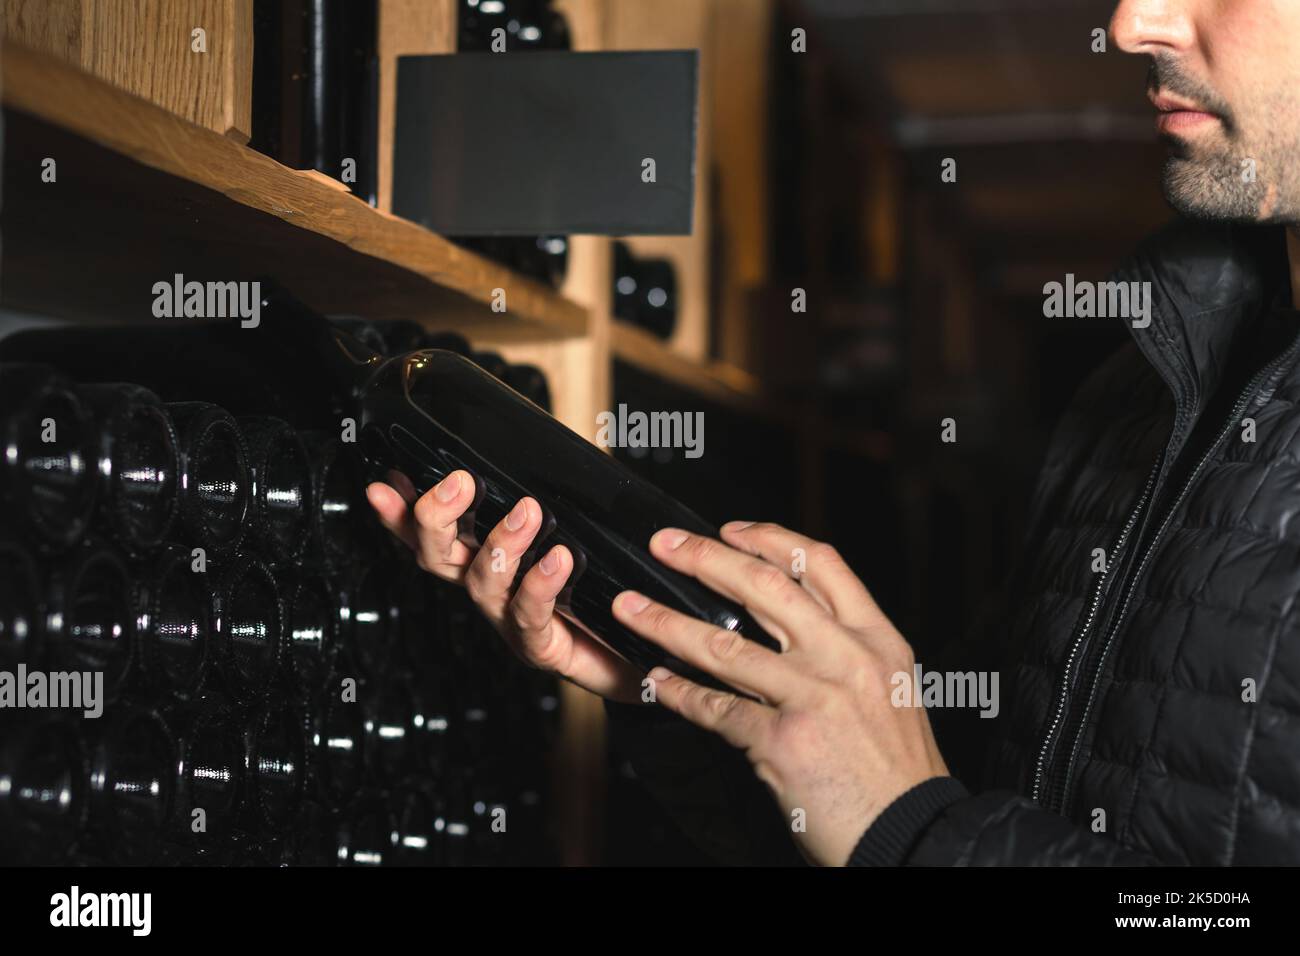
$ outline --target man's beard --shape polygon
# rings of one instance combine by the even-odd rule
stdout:
[[[1295,101],[1257,111],[1257,115],[1272,115],[1278,124],[1275,133],[1247,145],[1233,110],[1214,92],[1186,73],[1174,57],[1160,54],[1152,59],[1150,87],[1185,97],[1220,118],[1223,138],[1203,143],[1171,135],[1163,137],[1170,150],[1163,172],[1163,189],[1167,200],[1177,211],[1195,218],[1236,222],[1295,222],[1300,220],[1300,144],[1285,141],[1287,137],[1297,138],[1294,132],[1283,125],[1294,118]]]
[[[1266,198],[1265,188],[1259,178],[1257,168],[1254,181],[1250,181],[1248,164],[1231,150],[1188,149],[1184,142],[1170,137],[1170,154],[1164,165],[1162,185],[1166,200],[1182,214],[1199,219],[1236,222],[1253,222],[1259,220],[1259,214]]]

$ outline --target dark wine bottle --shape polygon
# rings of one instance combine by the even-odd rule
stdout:
[[[377,324],[360,316],[350,316],[336,315],[329,317],[329,321],[350,334],[369,348],[382,354],[388,354],[388,347],[384,336]]]
[[[448,771],[439,782],[443,797],[442,805],[443,815],[443,856],[445,865],[451,867],[462,867],[472,865],[474,861],[472,856],[471,823],[473,816],[469,792],[473,777],[472,768],[459,767]]]
[[[644,328],[662,338],[669,338],[676,327],[677,307],[677,289],[675,268],[667,259],[641,259],[633,256],[625,243],[614,243],[613,313],[618,318]]]
[[[391,863],[398,828],[384,794],[377,791],[367,791],[358,797],[340,816],[335,833],[334,862],[336,866],[354,867],[379,867]]]
[[[500,771],[495,760],[490,760],[476,767],[470,781],[468,799],[470,814],[468,821],[470,832],[468,837],[470,844],[469,851],[473,866],[501,866],[511,862],[512,841],[511,825],[521,822],[511,819],[512,809],[508,807],[499,780]]]
[[[274,577],[264,563],[250,555],[238,555],[220,582],[214,619],[216,623],[215,631],[223,660],[227,686],[238,705],[257,705],[263,701],[281,665],[283,649],[283,616],[278,588]]]
[[[612,615],[611,601],[621,590],[633,588],[682,612],[724,628],[735,629],[773,649],[780,649],[740,608],[687,577],[666,568],[647,553],[648,540],[660,528],[671,526],[714,537],[716,530],[672,498],[640,478],[470,362],[449,352],[425,351],[385,360],[265,282],[261,325],[244,336],[252,349],[259,334],[275,339],[301,365],[305,353],[319,357],[321,372],[332,377],[360,425],[360,451],[372,468],[392,468],[406,474],[421,494],[455,469],[466,469],[475,479],[475,500],[462,522],[462,536],[477,546],[523,495],[539,500],[544,514],[536,545],[521,563],[521,573],[552,544],[563,544],[574,554],[575,568],[556,606],[634,664],[648,669],[658,664],[712,684],[712,679],[623,627]]]
[[[356,195],[373,205],[377,167],[377,0],[258,0],[254,5],[253,134],[250,146],[293,168],[314,168],[348,185]],[[355,162],[349,177],[348,159]]]
[[[0,849],[4,849],[6,864],[42,865],[67,863],[86,826],[89,804],[86,794],[89,768],[75,721],[64,716],[44,717],[32,721],[20,720],[9,713],[0,724]]]
[[[449,740],[453,725],[450,697],[446,689],[447,675],[429,673],[411,676],[408,684],[409,698],[412,709],[407,722],[410,729],[412,760],[416,775],[438,777],[447,765],[449,757]]]
[[[157,862],[163,830],[173,811],[176,757],[175,741],[163,718],[152,710],[126,705],[100,721],[88,721],[90,818],[93,839],[103,857],[122,866]]]
[[[472,349],[467,339],[459,333],[448,331],[430,332],[425,338],[420,348],[425,349],[437,349],[452,352],[467,358],[471,357]]]
[[[492,49],[493,31],[497,29],[505,30],[508,21],[509,5],[514,0],[499,0],[499,2],[481,5],[475,0],[458,0],[458,51],[463,52],[487,52]]]
[[[276,417],[250,417],[238,419],[248,449],[251,483],[251,541],[266,561],[274,566],[292,565],[302,555],[310,532],[312,508],[310,463],[306,448],[299,435],[286,422]]]
[[[367,764],[366,753],[367,742],[366,721],[362,702],[366,699],[365,681],[360,678],[344,647],[335,658],[332,672],[309,714],[309,784],[312,795],[329,808],[339,808],[352,799],[363,783]]]
[[[539,270],[552,287],[559,289],[563,284],[567,274],[569,247],[568,237],[563,235],[543,235],[535,237],[534,243],[540,257]]]
[[[168,405],[181,438],[181,511],[187,542],[202,547],[212,554],[224,554],[237,548],[242,540],[252,499],[247,448],[235,419],[217,405],[200,402],[185,402]]]
[[[364,483],[350,448],[338,438],[317,432],[304,434],[311,460],[312,490],[311,532],[313,552],[328,570],[334,571],[351,566],[356,560],[363,537],[363,521],[369,517],[365,512]]]
[[[297,699],[304,702],[313,701],[321,691],[337,650],[343,625],[352,615],[345,591],[335,587],[324,574],[295,572],[281,577],[285,622],[286,657],[294,682],[294,692]]]
[[[10,364],[0,366],[0,498],[10,519],[42,548],[65,549],[83,538],[91,518],[97,491],[94,423],[88,411],[70,387],[49,369],[40,365]]]
[[[659,337],[666,339],[671,337],[676,327],[678,295],[675,268],[671,261],[664,259],[644,259],[639,262],[640,294],[638,305],[638,323]]]
[[[531,50],[570,50],[571,44],[567,21],[550,0],[502,0],[481,3],[477,0],[460,0],[459,6],[458,49],[463,52],[492,50],[495,30],[502,29],[506,52],[523,52]]]
[[[424,327],[418,322],[402,319],[375,321],[373,326],[378,329],[384,344],[383,354],[402,354],[422,348],[426,335]]]
[[[93,415],[98,428],[97,470],[101,481],[100,507],[106,529],[122,547],[132,554],[143,554],[158,548],[167,539],[179,509],[180,466],[179,441],[173,422],[156,395],[138,386],[129,384],[97,384],[80,386],[78,394]]]
[[[355,662],[364,676],[377,679],[388,673],[390,664],[397,663],[395,649],[400,633],[402,609],[397,604],[395,569],[385,563],[374,562],[365,564],[356,570],[350,591],[351,627],[348,639]]]
[[[276,841],[266,864],[283,867],[305,866],[310,867],[326,867],[334,865],[337,851],[335,837],[335,819],[329,810],[315,801],[305,800],[299,812],[298,824]]]
[[[306,722],[302,713],[281,694],[255,711],[244,729],[244,752],[248,821],[253,831],[265,834],[279,834],[291,823],[303,799],[307,770]]]
[[[612,312],[615,317],[629,323],[640,324],[638,311],[640,286],[637,262],[632,255],[630,248],[624,242],[613,242],[613,269]]]
[[[395,605],[401,612],[394,632],[396,636],[392,652],[394,664],[390,664],[389,673],[403,672],[404,693],[410,709],[407,722],[411,759],[417,775],[438,777],[448,758],[448,741],[452,713],[447,687],[455,678],[450,662],[451,656],[445,640],[442,592],[456,594],[452,587],[425,573],[408,559],[393,576],[396,582]]]
[[[223,695],[209,693],[190,701],[173,704],[163,713],[174,734],[176,759],[173,809],[169,827],[174,836],[189,845],[212,851],[222,847],[237,822],[244,791],[244,765],[242,744],[232,705]]]
[[[548,413],[552,413],[551,395],[545,374],[537,366],[529,364],[512,364],[506,369],[503,381],[517,392],[527,398]]]
[[[45,603],[38,565],[28,550],[17,540],[0,538],[0,669],[10,670],[18,664],[35,662],[42,650],[45,621]]]
[[[378,684],[375,693],[369,696],[364,709],[366,713],[367,753],[371,764],[368,779],[396,783],[406,776],[422,770],[419,748],[423,741],[416,736],[423,729],[416,723],[422,718],[407,680],[400,678],[389,678]]]
[[[102,544],[86,542],[52,570],[49,580],[46,632],[52,668],[61,671],[103,673],[103,690],[106,703],[117,700],[135,671],[136,617],[133,606],[133,579],[125,562],[115,550]]]
[[[443,837],[442,828],[445,824],[436,795],[428,788],[409,784],[390,792],[391,811],[397,828],[392,861],[394,865],[404,867],[423,867],[443,865]]]
[[[507,375],[509,365],[499,353],[491,351],[475,351],[471,357],[473,362],[490,375],[500,381],[504,381]]]
[[[480,642],[476,639],[466,644],[467,655],[462,660],[457,679],[451,693],[451,702],[455,732],[449,739],[456,761],[473,767],[493,753],[495,738],[502,736],[502,714],[492,696],[492,686],[498,681],[494,672],[486,667],[488,656],[486,648],[495,647],[497,643]]]
[[[191,552],[177,545],[163,551],[139,576],[136,593],[137,629],[143,667],[158,688],[184,699],[196,696],[206,688],[217,662],[218,650],[213,633],[216,596],[213,588],[218,576],[214,570],[197,571]]]
[[[570,50],[572,46],[571,35],[567,19],[564,14],[555,8],[554,0],[547,0],[547,10],[544,15],[542,47],[549,50]]]
[[[411,558],[405,550],[389,563],[393,605],[396,613],[391,652],[399,668],[416,675],[437,672],[442,665],[443,652],[440,625],[442,593],[448,585],[422,571]]]

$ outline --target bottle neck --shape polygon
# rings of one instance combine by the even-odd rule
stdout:
[[[334,326],[323,317],[309,309],[276,284],[263,279],[261,304],[262,314],[260,327],[256,331],[274,340],[285,355],[305,355],[312,366],[321,369],[330,379],[336,391],[350,399],[354,398],[384,361],[384,356],[342,329]]]

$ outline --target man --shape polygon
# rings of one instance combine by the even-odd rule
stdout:
[[[731,744],[776,798],[786,841],[816,863],[957,864],[1300,863],[1300,604],[1300,476],[1300,268],[1300,4],[1292,0],[1124,0],[1113,14],[1111,33],[1122,50],[1151,57],[1150,92],[1169,153],[1163,184],[1171,204],[1200,224],[1180,223],[1146,244],[1115,278],[1151,285],[1151,322],[1129,322],[1134,340],[1094,373],[1057,429],[1033,502],[1025,551],[988,642],[1001,654],[1006,701],[996,719],[965,722],[985,731],[986,777],[952,778],[923,708],[896,705],[897,676],[913,674],[911,648],[832,549],[777,526],[733,521],[715,542],[666,528],[649,542],[655,558],[744,604],[784,649],[778,654],[625,592],[613,607],[625,625],[757,699],[708,690],[661,670],[649,674],[661,708],[619,706],[640,700],[642,676],[551,613],[573,557],[557,546],[509,593],[510,574],[493,573],[486,555],[499,546],[514,558],[525,551],[541,522],[537,503],[523,499],[476,556],[455,539],[456,520],[473,494],[468,475],[453,474],[408,510],[403,498],[383,484],[369,491],[382,520],[417,550],[424,568],[466,585],[473,600],[526,659],[610,699],[616,732],[637,742],[648,780],[725,859],[754,859],[771,838],[770,823],[722,764],[710,764],[662,715],[672,711]],[[959,727],[946,745],[955,759],[974,743]],[[807,553],[805,572],[791,572],[795,548]]]

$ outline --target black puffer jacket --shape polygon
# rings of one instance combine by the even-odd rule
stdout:
[[[1089,378],[1056,431],[1035,494],[1023,558],[1008,587],[1008,602],[982,639],[962,645],[969,662],[1001,660],[1002,707],[997,719],[933,712],[942,749],[954,765],[953,749],[984,741],[987,768],[983,779],[933,782],[899,799],[863,837],[855,861],[922,864],[1300,864],[1300,518],[1300,350],[1300,315],[1275,307],[1289,299],[1282,231],[1179,223],[1150,240],[1114,278],[1152,283],[1152,323]],[[720,858],[732,862],[771,862],[781,841],[771,817],[757,825],[759,798],[741,787],[734,764],[702,758],[704,743],[613,708],[613,740],[627,742],[648,781]],[[682,735],[671,755],[661,749],[672,733]],[[1096,549],[1104,549],[1106,571],[1096,573]]]

